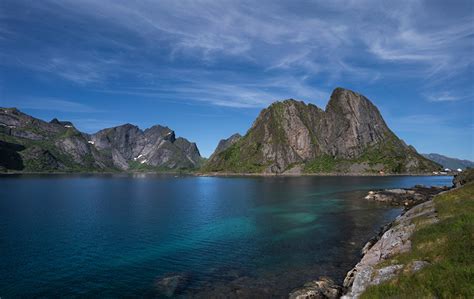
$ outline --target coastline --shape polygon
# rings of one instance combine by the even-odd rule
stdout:
[[[433,200],[435,196],[458,189],[452,186],[438,187],[432,186],[428,187],[416,186],[411,188],[388,189],[373,191],[369,191],[366,200],[384,202],[389,205],[404,206],[404,210],[392,221],[382,226],[377,234],[367,241],[360,251],[360,259],[346,274],[341,285],[336,284],[333,279],[326,277],[320,277],[316,280],[307,282],[301,287],[293,290],[289,295],[289,299],[324,298],[358,298],[369,287],[389,280],[402,270],[415,272],[429,264],[424,261],[418,261],[404,268],[400,265],[390,266],[379,269],[379,265],[392,256],[411,250],[410,238],[416,230],[417,221],[422,217],[424,222],[429,224],[438,222]],[[402,189],[405,193],[405,197],[399,195]],[[423,196],[423,199],[413,200],[418,196]],[[417,188],[419,193],[411,193]],[[391,196],[387,193],[393,192]],[[377,199],[378,194],[382,196]]]

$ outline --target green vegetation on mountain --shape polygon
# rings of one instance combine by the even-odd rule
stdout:
[[[291,99],[274,103],[262,111],[246,135],[225,149],[221,148],[214,153],[202,171],[215,172],[244,173],[331,173],[377,173],[381,171],[388,173],[425,173],[440,169],[439,165],[419,155],[413,147],[407,145],[388,128],[377,108],[364,96],[338,87],[333,93],[325,111],[313,105]]]

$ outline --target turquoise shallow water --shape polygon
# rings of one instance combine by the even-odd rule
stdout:
[[[218,294],[272,296],[285,296],[290,290],[323,274],[338,280],[353,266],[364,243],[378,231],[379,227],[393,219],[400,210],[362,199],[367,190],[379,188],[408,187],[418,184],[433,185],[450,185],[451,177],[248,177],[242,178],[180,177],[157,175],[21,175],[0,177],[0,297],[55,297],[59,296],[116,297],[159,297],[163,295],[156,287],[156,280],[171,274],[181,275],[187,278],[178,291],[178,295],[204,297]]]

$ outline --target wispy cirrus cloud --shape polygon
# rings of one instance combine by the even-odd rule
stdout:
[[[256,83],[242,82],[216,82],[210,79],[188,78],[183,82],[177,82],[170,86],[138,87],[127,87],[112,89],[98,89],[97,92],[121,95],[131,95],[139,97],[162,99],[163,98],[171,98],[184,104],[190,99],[194,99],[194,102],[201,103],[206,103],[218,106],[237,108],[260,108],[268,105],[275,101],[291,98],[304,99],[309,102],[316,103],[322,105],[329,97],[329,92],[327,91],[315,88],[301,80],[289,77],[282,77]]]
[[[80,103],[76,101],[55,98],[33,97],[27,97],[25,98],[18,98],[13,101],[4,100],[0,102],[2,106],[8,107],[6,106],[17,107],[23,109],[41,110],[48,111],[70,112],[81,113],[97,113],[102,111],[91,106]]]
[[[292,2],[206,1],[98,1],[47,0],[39,2],[29,3],[5,1],[5,12],[11,6],[17,10],[10,14],[0,14],[0,21],[5,25],[0,34],[9,38],[0,40],[8,46],[1,49],[2,64],[28,69],[38,73],[46,73],[82,86],[101,85],[106,89],[110,81],[131,79],[139,87],[153,87],[146,79],[146,72],[153,75],[163,67],[181,67],[184,62],[199,70],[222,66],[240,76],[241,85],[233,88],[243,96],[227,106],[252,107],[256,104],[255,96],[273,96],[263,91],[252,95],[247,86],[255,80],[254,73],[264,74],[270,78],[278,78],[281,72],[297,81],[296,85],[304,86],[317,84],[324,89],[341,81],[363,82],[373,84],[386,78],[433,77],[440,83],[466,70],[474,63],[473,55],[465,55],[473,50],[474,18],[471,13],[449,18],[431,18],[445,8],[436,3],[421,1],[403,1],[399,3],[381,3],[377,1],[336,1],[329,3],[306,3],[296,6]],[[29,23],[37,24],[35,35],[27,35],[22,28]],[[45,36],[52,28],[42,20],[50,18],[54,24],[67,24],[71,26],[55,26],[53,34]],[[12,45],[26,45],[17,51],[11,50]],[[219,105],[223,103],[223,99],[209,102]],[[189,100],[201,101],[201,98],[190,97]],[[23,6],[28,6],[28,13],[24,13]],[[463,62],[457,58],[463,54]]]
[[[468,99],[474,97],[471,95],[456,95],[449,91],[441,91],[443,92],[425,94],[426,99],[431,102],[454,102],[463,100]]]

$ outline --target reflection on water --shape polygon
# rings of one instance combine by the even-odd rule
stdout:
[[[160,296],[156,286],[157,279],[172,273],[185,278],[181,282],[179,292],[184,295],[206,296],[218,294],[233,294],[237,296],[284,296],[292,289],[323,274],[340,280],[357,259],[359,250],[381,225],[393,219],[399,211],[391,207],[366,201],[363,197],[368,189],[412,186],[416,184],[435,185],[450,185],[450,177],[265,177],[223,178],[134,174],[130,175],[26,176],[0,176],[0,269],[0,290],[3,296]]]

